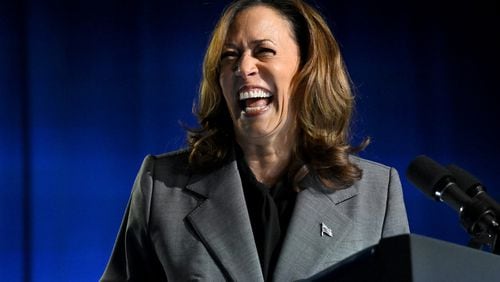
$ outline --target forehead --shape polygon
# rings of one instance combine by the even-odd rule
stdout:
[[[286,18],[286,17],[274,9],[270,7],[262,5],[257,5],[245,9],[237,13],[229,28],[226,41],[238,40],[242,37],[250,37],[254,39],[276,39],[274,40],[285,39],[283,37],[294,38],[290,22]]]

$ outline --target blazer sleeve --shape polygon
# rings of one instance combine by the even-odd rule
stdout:
[[[131,194],[113,249],[112,253],[105,270],[100,280],[101,281],[166,281],[167,280],[162,269],[161,265],[155,252],[149,234],[149,224],[151,201],[154,183],[154,157],[148,155],[144,160],[140,170],[135,180]]]
[[[390,167],[389,176],[389,181],[386,204],[386,215],[385,215],[382,233],[382,237],[389,237],[408,233],[410,232],[409,227],[405,206],[403,198],[402,187],[398,173],[396,169]]]

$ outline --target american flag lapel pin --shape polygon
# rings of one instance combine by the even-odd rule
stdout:
[[[327,225],[322,222],[321,225],[321,236],[327,235],[327,236],[331,237],[333,236],[333,232],[332,231]]]

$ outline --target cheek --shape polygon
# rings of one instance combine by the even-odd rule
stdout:
[[[224,98],[228,103],[231,102],[227,99],[230,98],[229,92],[230,93],[231,91],[231,83],[227,76],[226,76],[223,74],[221,74],[219,80],[219,84],[222,90]]]
[[[283,113],[288,116],[290,115],[294,115],[295,111],[294,112],[292,98],[294,94],[291,92],[293,91],[292,86],[292,81],[294,76],[295,75],[289,72],[285,73],[281,76],[279,78],[280,87],[281,91],[280,90],[281,94],[279,97]]]
[[[227,92],[226,91],[227,80],[224,74],[222,72],[219,77],[219,84],[223,92]]]
[[[232,118],[234,119],[237,111],[235,98],[232,92],[233,83],[231,78],[222,74],[221,74],[219,78],[219,84],[222,90],[223,99],[225,100],[226,104],[227,107]]]
[[[286,101],[288,101],[292,95],[291,90],[292,92],[292,84],[293,74],[288,73],[279,77],[279,82],[282,94],[282,99]]]

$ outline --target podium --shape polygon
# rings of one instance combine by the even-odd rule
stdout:
[[[368,248],[346,259],[303,281],[350,281],[348,282],[359,281],[409,282],[414,281],[418,282],[447,281],[461,282],[482,281],[500,281],[500,256],[483,251],[438,240],[415,234],[406,234],[382,239],[379,244]]]

